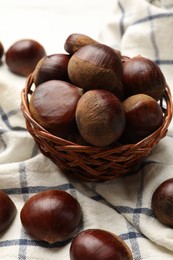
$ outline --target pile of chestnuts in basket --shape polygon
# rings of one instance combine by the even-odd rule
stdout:
[[[6,63],[11,71],[19,75],[26,76],[32,73],[35,87],[30,99],[29,108],[32,116],[41,126],[54,135],[81,145],[106,146],[112,146],[120,144],[136,143],[148,136],[158,129],[163,124],[163,112],[159,102],[165,90],[166,82],[163,74],[158,65],[149,59],[140,55],[130,58],[122,55],[119,51],[98,42],[86,35],[74,33],[68,36],[64,44],[65,53],[59,53],[47,55],[42,45],[33,40],[21,40],[13,44],[7,51],[5,57]]]
[[[163,95],[166,86],[166,82],[163,74],[158,65],[149,59],[139,55],[131,58],[122,56],[120,52],[104,44],[96,42],[85,35],[79,34],[72,34],[66,40],[64,46],[67,53],[61,54],[55,54],[44,56],[37,64],[33,72],[33,80],[35,88],[31,97],[29,107],[32,117],[43,127],[51,133],[55,135],[79,144],[98,146],[110,146],[118,143],[122,144],[135,143],[143,139],[151,134],[161,126],[163,122],[163,112],[158,102]]]

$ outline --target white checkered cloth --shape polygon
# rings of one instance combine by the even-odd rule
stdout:
[[[95,183],[77,182],[63,175],[54,163],[40,153],[32,138],[25,128],[25,123],[20,108],[20,96],[25,80],[10,73],[4,64],[0,69],[0,186],[12,199],[16,205],[18,212],[12,224],[0,237],[0,259],[11,260],[41,260],[45,259],[68,260],[70,243],[69,241],[58,242],[52,245],[32,239],[23,229],[20,220],[20,211],[26,200],[34,194],[47,189],[64,189],[78,199],[83,211],[83,225],[80,229],[99,228],[113,232],[124,240],[132,251],[134,260],[150,259],[155,260],[173,260],[173,229],[163,225],[154,217],[151,207],[151,200],[152,194],[158,185],[165,180],[173,176],[173,161],[172,157],[173,135],[173,124],[170,125],[167,137],[161,140],[147,159],[137,174],[112,181],[101,183]],[[173,71],[173,54],[172,50],[173,36],[173,1],[118,0],[114,2],[114,7],[106,24],[97,39],[121,50],[123,54],[130,56],[140,54],[148,57],[155,61],[161,68],[172,91]],[[75,31],[77,27],[71,32]]]

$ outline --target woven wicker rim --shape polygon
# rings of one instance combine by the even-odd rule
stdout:
[[[43,154],[51,159],[65,173],[69,173],[78,178],[88,181],[108,180],[117,178],[134,170],[144,158],[149,155],[154,147],[167,133],[168,127],[171,121],[173,108],[171,94],[169,87],[167,86],[162,98],[159,102],[164,114],[164,120],[162,125],[153,133],[139,142],[134,144],[128,144],[115,147],[106,147],[83,146],[53,135],[46,130],[35,121],[32,117],[29,110],[29,99],[32,92],[31,88],[33,84],[33,76],[32,74],[27,78],[26,84],[21,93],[21,107],[26,123],[26,127],[35,140]]]

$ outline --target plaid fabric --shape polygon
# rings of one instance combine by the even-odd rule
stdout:
[[[21,89],[24,85],[25,80],[11,75],[2,69],[0,83],[0,187],[13,199],[18,211],[13,222],[7,230],[0,235],[0,259],[11,260],[63,259],[68,260],[69,254],[70,240],[58,242],[52,245],[32,239],[24,230],[20,221],[20,211],[26,201],[33,195],[41,191],[49,189],[60,189],[68,192],[78,199],[83,211],[83,223],[81,230],[89,228],[100,228],[113,232],[124,240],[132,251],[134,260],[150,259],[155,260],[173,260],[173,229],[164,226],[155,219],[151,207],[151,196],[156,187],[163,181],[173,176],[172,148],[173,142],[173,127],[171,123],[167,137],[160,141],[151,154],[143,164],[137,174],[102,183],[94,183],[78,182],[66,177],[51,161],[40,153],[32,138],[25,128],[25,123],[20,108],[20,95]],[[98,38],[102,41],[121,50],[126,55],[133,56],[139,54],[149,57],[158,63],[163,71],[170,86],[173,78],[173,56],[172,52],[173,32],[172,26],[173,22],[173,1],[168,1],[121,0],[114,3],[115,8]]]

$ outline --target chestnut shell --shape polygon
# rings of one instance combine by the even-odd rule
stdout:
[[[34,71],[34,76],[33,80],[36,86],[37,86],[44,82],[51,80],[58,80],[69,81],[67,69],[68,64],[70,57],[70,55],[66,54],[51,54],[53,55],[44,56],[37,64]]]
[[[83,47],[87,45],[96,43],[96,41],[90,37],[86,35],[78,33],[72,33],[74,34],[70,34],[67,38],[64,44],[64,49],[71,55],[72,55],[78,50],[82,47]]]
[[[95,90],[90,90],[83,94],[78,102],[75,115],[77,125],[80,133],[84,140],[92,145],[99,146],[107,146],[116,141],[120,137],[124,130],[125,126],[125,115],[123,107],[121,101],[112,93],[110,91],[98,89],[93,89]]]
[[[87,45],[81,48],[72,55],[68,64],[68,74],[70,79],[72,83],[79,87],[85,90],[96,89],[116,90],[117,84],[119,88],[122,72],[122,65],[120,56],[116,53],[113,49],[106,45],[97,43],[95,44]]]
[[[107,231],[99,229],[87,229],[78,234],[73,240],[70,249],[70,260],[82,260],[86,259],[91,260],[97,260],[95,259],[102,260],[132,260],[133,258],[130,250],[123,240],[117,236]]]
[[[73,236],[77,230],[79,226],[81,221],[82,213],[80,205],[76,199],[68,193],[64,191],[60,190],[47,190],[49,191],[44,191],[37,194],[28,199],[24,205],[21,211],[20,215],[22,224],[25,229],[28,233],[28,234],[37,239],[45,241],[49,243],[53,243],[59,241],[64,240]]]
[[[31,97],[29,106],[32,117],[43,127],[52,133],[63,137],[68,134],[72,127],[75,123],[75,112],[78,101],[82,94],[77,87],[67,82],[59,80],[51,80],[43,83],[36,87]]]
[[[126,99],[123,103],[124,111],[125,109],[126,126],[122,136],[121,137],[121,142],[124,143],[136,143],[141,140],[153,133],[155,131],[162,125],[163,121],[163,114],[162,110],[160,106],[154,98],[145,94],[135,94],[137,95],[133,95]]]
[[[163,182],[157,187],[152,196],[152,208],[155,215],[158,220],[162,223],[171,227],[173,227],[173,178],[170,178]]]
[[[32,39],[24,39],[17,41],[11,45],[7,51],[5,56],[6,62],[7,65],[12,72],[18,75],[26,77],[31,73],[34,71],[36,65],[41,58],[46,55],[46,53],[44,47],[38,42]]]
[[[155,99],[158,100],[162,97],[165,90],[166,84],[165,78],[160,68],[156,63],[149,59],[140,55],[127,59],[123,64],[123,68],[122,81],[124,88],[125,96],[126,98],[133,95],[137,94],[142,93],[149,95]]]
[[[4,191],[0,190],[0,232],[4,231],[11,223],[15,217],[17,212],[17,211],[16,207],[14,203],[11,199]]]

